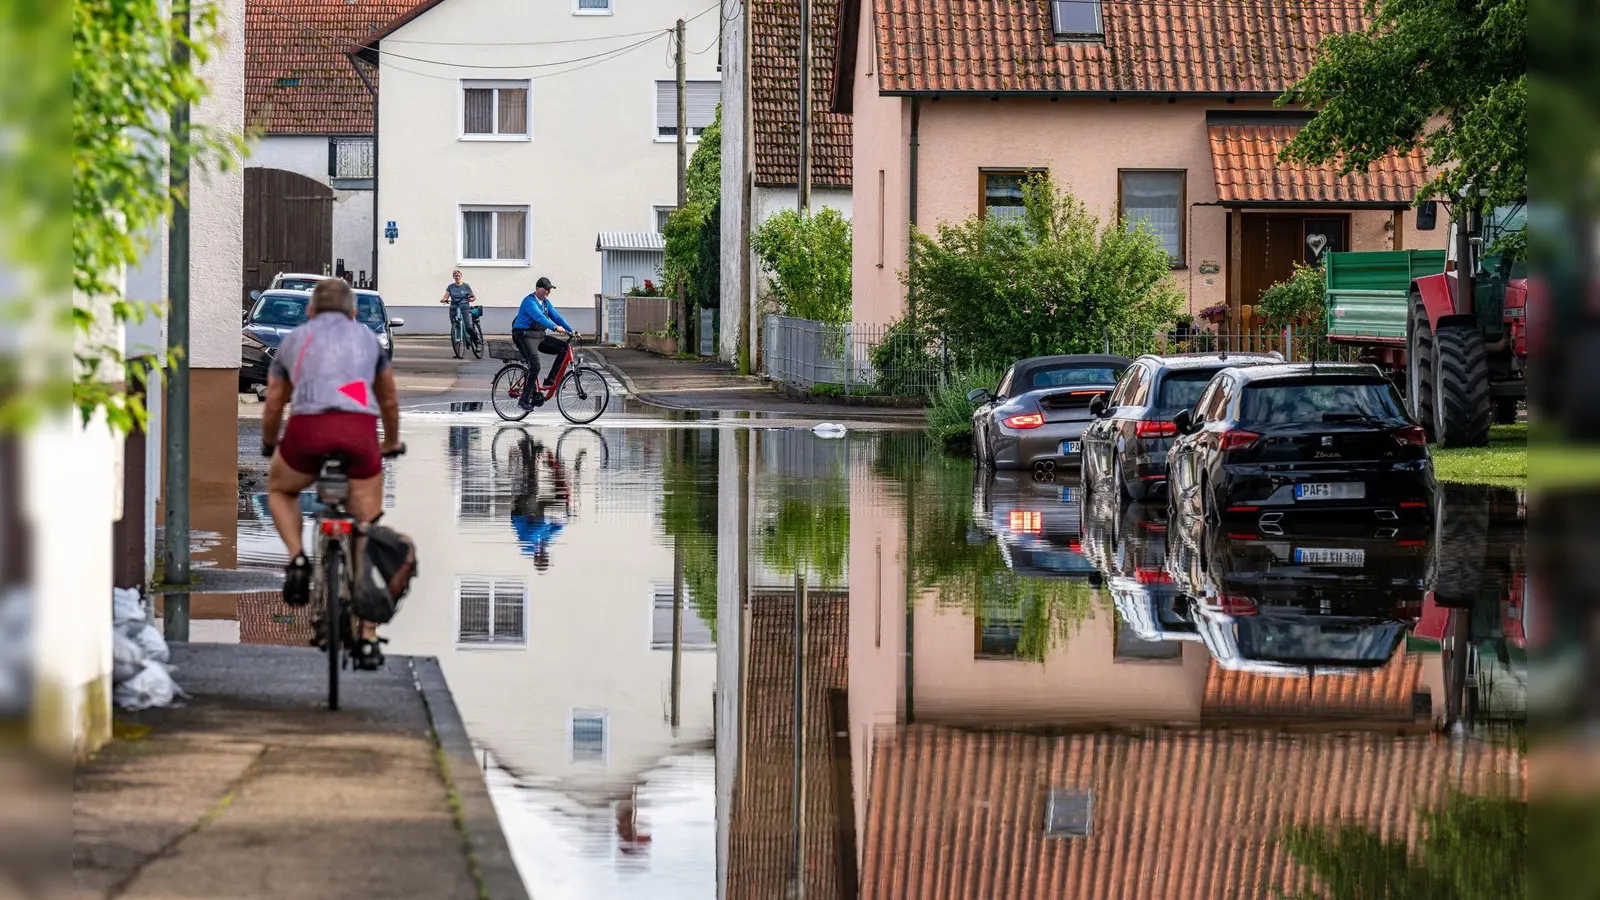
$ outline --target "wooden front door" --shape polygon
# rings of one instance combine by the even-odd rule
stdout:
[[[1267,214],[1244,214],[1242,224],[1242,259],[1240,304],[1254,305],[1264,290],[1292,276],[1295,264],[1316,265],[1327,252],[1342,252],[1348,248],[1349,218],[1340,215]]]
[[[278,272],[322,273],[332,271],[332,217],[333,193],[330,187],[298,173],[268,168],[253,167],[245,169],[244,236],[244,305],[248,309],[250,291],[265,289]]]

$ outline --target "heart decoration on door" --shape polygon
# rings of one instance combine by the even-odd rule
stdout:
[[[1328,244],[1328,238],[1325,234],[1319,233],[1312,233],[1307,236],[1306,241],[1312,255],[1312,259],[1314,263],[1319,261],[1323,251]]]

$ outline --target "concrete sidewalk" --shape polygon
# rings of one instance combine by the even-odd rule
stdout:
[[[522,899],[527,898],[457,712],[435,659],[393,657],[379,673],[343,672],[340,712],[325,710],[326,656],[306,648],[187,644],[174,647],[175,678],[193,696],[181,707],[118,715],[119,737],[73,774],[73,871],[77,897],[182,898],[283,898],[409,897]]]
[[[670,409],[727,412],[750,412],[824,421],[844,418],[905,424],[924,421],[924,410],[849,405],[824,401],[803,401],[783,397],[761,378],[737,375],[731,366],[718,362],[669,359],[639,350],[608,347],[585,347],[586,351],[602,361],[633,395],[648,403]]]

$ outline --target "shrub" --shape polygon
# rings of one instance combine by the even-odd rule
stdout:
[[[908,320],[901,319],[887,328],[881,341],[871,349],[869,357],[876,379],[877,391],[892,396],[914,396],[924,394],[938,370],[938,361],[932,350],[932,343],[921,328],[913,333]]]
[[[771,297],[780,314],[832,324],[844,324],[850,320],[852,308],[851,279],[851,224],[837,210],[825,207],[816,213],[802,216],[797,210],[784,210],[767,219],[752,236],[752,247],[771,280]]]
[[[903,279],[921,321],[943,338],[953,363],[970,368],[1004,366],[1019,358],[1056,353],[1090,352],[1102,349],[1105,334],[1149,333],[1171,322],[1178,313],[1180,295],[1171,278],[1170,261],[1157,236],[1141,224],[1131,232],[1118,223],[1103,224],[1069,193],[1059,192],[1048,176],[1037,176],[1024,186],[1025,215],[1015,220],[984,219],[976,215],[959,224],[940,224],[936,237],[913,232],[915,253]]]
[[[947,447],[958,446],[972,438],[971,421],[975,406],[965,397],[972,389],[981,387],[993,390],[998,384],[1003,372],[999,367],[980,367],[957,372],[942,381],[929,397],[926,415],[929,429],[934,438]]]
[[[1260,296],[1256,307],[1268,325],[1277,327],[1319,324],[1325,334],[1325,311],[1326,276],[1322,267],[1296,264],[1291,277],[1268,288]]]

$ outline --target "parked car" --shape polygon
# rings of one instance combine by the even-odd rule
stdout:
[[[1121,497],[1137,502],[1165,494],[1167,471],[1167,452],[1177,432],[1171,418],[1183,409],[1192,409],[1212,377],[1224,368],[1279,363],[1284,359],[1275,352],[1266,354],[1230,354],[1208,353],[1141,356],[1129,367],[1107,397],[1090,399],[1089,411],[1095,418],[1083,432],[1082,482],[1089,491],[1116,491]]]
[[[1019,472],[977,472],[974,488],[973,522],[979,532],[996,541],[1005,565],[1018,575],[1096,580],[1097,568],[1086,556],[1080,538],[1080,517],[1079,490],[1076,484],[1063,485]]]
[[[279,289],[262,293],[244,319],[242,333],[240,388],[245,391],[266,383],[271,362],[284,335],[307,320],[311,294],[309,290]],[[392,358],[393,354],[392,329],[404,326],[404,319],[389,317],[383,300],[377,292],[357,288],[357,320],[368,327],[376,334],[383,349]]]
[[[1173,418],[1178,434],[1168,455],[1169,502],[1176,514],[1201,516],[1208,521],[1247,517],[1268,525],[1290,517],[1339,513],[1385,522],[1431,519],[1436,483],[1423,429],[1409,417],[1395,388],[1374,365],[1297,363],[1227,368],[1215,375],[1193,409],[1180,412]]]
[[[978,387],[967,395],[977,407],[973,415],[973,451],[976,464],[1000,469],[1052,471],[1059,465],[1076,465],[1080,457],[1082,429],[1093,419],[1087,408],[1091,399],[1111,389],[1131,361],[1123,357],[1104,355],[1062,355],[1024,359],[1009,367],[994,391]]]
[[[1088,494],[1084,500],[1085,513],[1082,519],[1084,552],[1101,572],[1123,626],[1137,639],[1149,644],[1169,644],[1173,642],[1199,640],[1189,609],[1190,599],[1179,592],[1166,566],[1166,507],[1141,504],[1124,505],[1106,492]]]

